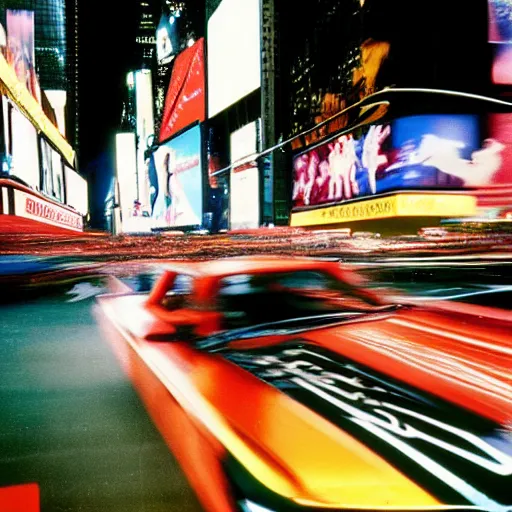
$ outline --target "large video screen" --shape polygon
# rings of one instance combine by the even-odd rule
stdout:
[[[120,133],[116,134],[116,174],[119,190],[119,201],[123,218],[123,222],[131,216],[138,197],[137,184],[137,165],[136,142],[136,135],[131,131],[126,133]],[[141,204],[142,208],[147,207],[147,204]]]
[[[143,178],[142,173],[145,162],[145,153],[149,146],[149,137],[154,134],[153,92],[152,85],[152,76],[150,70],[140,70],[135,73],[136,95],[136,126],[138,140],[137,149],[137,167],[139,174],[137,181],[138,187],[138,197],[147,197],[150,191],[145,188],[146,181]]]
[[[488,0],[489,22],[489,41],[492,45],[493,54],[492,77],[494,83],[512,85],[512,0]]]
[[[66,204],[72,207],[84,216],[88,213],[88,186],[87,181],[83,178],[75,171],[67,166],[65,166],[66,197]]]
[[[260,87],[261,79],[260,4],[260,0],[223,0],[208,22],[208,115],[212,117]]]
[[[329,142],[294,157],[293,207],[297,208],[337,202],[401,190],[460,190],[512,184],[512,169],[505,165],[508,141],[507,123],[502,122],[500,128],[500,119],[509,119],[511,114],[495,114],[486,120],[474,115],[425,115],[400,118],[386,125],[373,125],[360,133],[342,135]]]
[[[203,179],[201,149],[201,130],[199,124],[180,135],[161,145],[152,155],[147,164],[147,176],[150,193],[151,216],[156,228],[197,226],[202,225],[203,217]]]
[[[38,137],[36,129],[24,115],[19,112],[16,108],[12,108],[11,120],[12,138],[12,159],[11,174],[21,179],[29,186],[37,190],[40,190],[40,177],[39,160]]]
[[[260,191],[259,172],[255,155],[258,150],[257,121],[245,126],[231,134],[231,159],[232,165],[230,177],[231,182],[230,205],[230,224],[232,230],[249,229],[258,228],[260,221]]]

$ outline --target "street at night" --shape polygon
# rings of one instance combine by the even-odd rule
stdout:
[[[512,512],[512,454],[512,0],[435,0],[421,3],[404,0],[3,0],[0,4],[0,512]]]

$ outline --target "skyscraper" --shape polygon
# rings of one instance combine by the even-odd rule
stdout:
[[[156,34],[155,9],[151,0],[140,0],[138,7],[138,24],[136,34],[136,41],[137,47],[135,67],[139,69],[149,69],[154,71],[156,60]]]
[[[79,99],[79,19],[78,15],[79,13],[79,0],[68,0],[67,9],[67,35],[68,51],[67,55],[68,93],[68,104],[67,111],[68,131],[67,136],[78,155],[80,151],[79,142],[79,108],[80,104]]]
[[[35,39],[36,60],[41,87],[45,90],[67,90],[68,85],[67,72],[66,16],[64,0],[35,0],[35,18],[36,22]]]

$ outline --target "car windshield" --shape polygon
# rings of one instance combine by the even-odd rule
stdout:
[[[189,299],[192,288],[193,279],[191,276],[183,274],[177,274],[174,278],[173,283],[169,290],[166,293],[161,302],[161,305],[168,310],[174,310],[186,307],[189,307],[190,303]]]
[[[357,289],[341,281],[326,273],[317,271],[297,271],[292,272],[265,274],[244,274],[226,277],[221,282],[219,293],[219,309],[223,315],[225,329],[235,329],[288,320],[321,316],[323,317],[344,315],[352,313],[356,315],[373,312],[380,310],[379,306],[366,297],[363,291]]]

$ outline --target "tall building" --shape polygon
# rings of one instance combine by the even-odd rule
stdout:
[[[79,9],[79,0],[68,0],[67,5],[67,56],[68,92],[67,121],[68,125],[67,136],[70,142],[74,147],[78,155],[80,151],[79,126],[79,108],[80,104],[79,97]]]
[[[35,40],[36,60],[41,87],[45,90],[62,90],[67,91],[68,86],[67,67],[66,17],[65,4],[65,0],[35,0],[35,14],[36,23]]]
[[[140,69],[149,69],[154,71],[156,60],[156,32],[155,11],[154,2],[151,0],[141,0],[138,5],[138,24],[136,32],[136,42],[137,46],[135,68]]]

